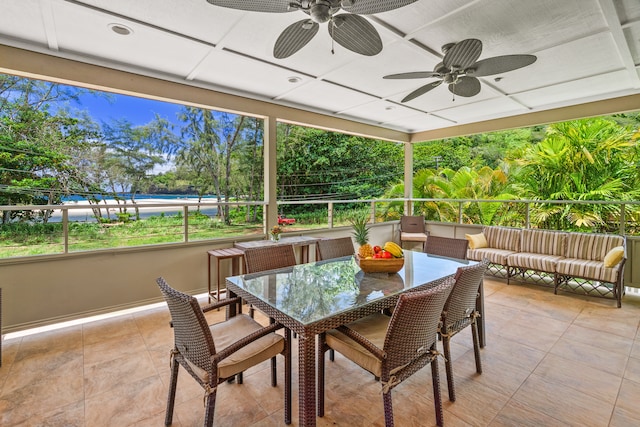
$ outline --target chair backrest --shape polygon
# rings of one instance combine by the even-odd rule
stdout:
[[[468,239],[463,239],[449,238],[429,235],[425,244],[424,252],[429,254],[459,259],[467,259]]]
[[[323,239],[318,241],[317,246],[320,260],[324,260],[346,256],[354,255],[355,251],[351,237],[341,237],[343,238]]]
[[[425,355],[436,341],[438,326],[443,307],[454,283],[455,278],[449,278],[439,285],[423,291],[408,292],[401,294],[396,305],[389,323],[383,349],[387,353],[386,362],[391,369],[407,365],[415,359]]]
[[[459,267],[455,276],[455,283],[445,304],[442,318],[444,322],[443,326],[446,330],[450,325],[454,325],[464,319],[469,318],[471,314],[476,310],[476,302],[480,285],[482,281],[489,262],[485,259],[477,264],[472,266]]]
[[[246,249],[244,254],[245,262],[245,273],[251,273],[287,267],[296,265],[296,260],[294,250],[292,245],[275,245],[266,247]]]
[[[402,232],[409,233],[426,233],[424,216],[409,216],[403,215],[400,220],[400,228]]]
[[[175,346],[182,356],[189,361],[191,365],[211,374],[212,368],[211,357],[215,352],[214,342],[203,312],[196,298],[176,290],[169,286],[161,276],[156,281],[167,303],[171,314]]]

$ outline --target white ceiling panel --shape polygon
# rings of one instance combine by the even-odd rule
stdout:
[[[440,110],[434,113],[443,118],[454,121],[457,123],[469,123],[479,118],[482,120],[487,120],[499,117],[526,113],[530,109],[523,107],[523,105],[509,98],[500,97],[456,106],[445,110]]]
[[[219,88],[227,88],[243,94],[249,94],[253,93],[262,97],[273,98],[303,86],[313,79],[296,74],[288,70],[277,67],[267,63],[253,61],[249,58],[222,51],[212,51],[198,67],[198,72],[193,74],[194,81],[209,83]],[[255,74],[269,76],[270,84],[265,85],[264,80],[255,78]],[[288,80],[292,77],[297,77],[300,81],[293,83]]]
[[[28,41],[45,46],[47,45],[47,25],[45,25],[45,20],[50,20],[51,8],[44,4],[45,9],[43,12],[40,0],[24,0],[19,2],[14,0],[10,2],[3,2],[0,15],[0,35],[20,40]],[[23,19],[25,15],[31,16],[35,19],[27,20]]]
[[[301,86],[290,92],[285,96],[281,98],[284,101],[304,105],[311,105],[315,108],[333,113],[349,109],[359,105],[366,104],[372,101],[372,98],[359,92],[351,90],[322,81],[315,81]]]
[[[209,50],[209,46],[186,39],[123,19],[115,21],[113,17],[102,13],[92,13],[87,9],[80,9],[67,2],[58,2],[53,10],[57,29],[59,27],[57,38],[60,49],[89,56],[98,55],[103,58],[120,63],[129,64],[142,68],[159,70],[162,72],[184,77],[202,60]],[[113,23],[124,24],[132,30],[132,34],[125,36],[116,33],[108,27]],[[86,36],[78,38],[78,32]]]
[[[604,99],[603,95],[611,92],[619,96],[634,92],[627,90],[631,84],[629,74],[624,70],[614,72],[568,82],[517,94],[512,97],[533,108],[542,109],[548,105],[552,107],[571,105],[567,100],[569,96],[577,96],[574,94],[580,94],[579,102],[587,102],[598,99]]]
[[[628,94],[640,94],[640,2],[636,0],[420,0],[402,8],[366,17],[381,36],[383,51],[375,56],[365,56],[352,52],[333,42],[328,32],[329,23],[322,23],[318,33],[307,45],[287,59],[273,58],[273,46],[283,30],[292,23],[309,18],[304,12],[276,13],[253,12],[214,6],[202,0],[3,0],[0,17],[0,43],[10,46],[183,83],[312,111],[317,111],[406,132],[416,132],[527,112],[542,110]],[[444,84],[405,104],[400,101],[412,91],[438,79],[432,78],[393,80],[382,79],[384,75],[420,71],[431,71],[442,58],[441,45],[474,37],[482,41],[483,47],[479,60],[510,54],[532,54],[537,56],[537,62],[522,68],[481,78],[481,93],[469,98],[453,97]],[[123,37],[110,30],[108,24],[125,25],[134,31]],[[292,76],[300,80],[294,84],[288,82]],[[245,7],[246,2],[238,0],[237,7]],[[281,0],[285,6],[290,0]]]

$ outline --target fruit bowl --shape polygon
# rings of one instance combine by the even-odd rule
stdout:
[[[397,273],[403,267],[404,263],[404,258],[389,258],[387,259],[383,258],[361,259],[357,254],[355,258],[358,264],[362,270],[366,273]]]

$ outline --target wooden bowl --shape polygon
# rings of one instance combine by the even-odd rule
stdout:
[[[361,259],[357,254],[355,257],[358,264],[362,270],[366,273],[396,273],[401,270],[404,264],[404,258],[396,258],[382,259],[378,258],[374,259]]]

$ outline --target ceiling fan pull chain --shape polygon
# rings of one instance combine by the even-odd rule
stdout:
[[[334,28],[335,24],[333,20],[334,19],[332,19],[329,25],[330,25],[331,47],[331,52],[333,56],[335,53],[334,48],[335,44],[334,35]]]

